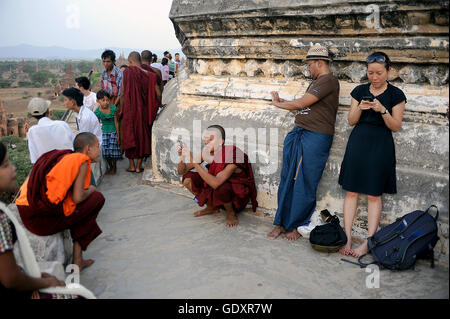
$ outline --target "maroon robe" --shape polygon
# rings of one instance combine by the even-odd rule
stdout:
[[[55,165],[66,155],[73,152],[70,150],[54,150],[44,154],[37,160],[32,169],[28,180],[27,191],[27,198],[29,206],[16,205],[25,227],[31,232],[40,236],[47,236],[55,234],[66,229],[70,229],[72,239],[80,244],[82,250],[86,250],[87,246],[97,237],[102,233],[96,222],[97,216],[104,204],[105,199],[101,193],[97,191],[93,192],[86,200],[77,205],[74,212],[69,216],[64,216],[63,204],[62,200],[59,204],[54,204],[49,201],[46,194],[47,190],[46,176]]]
[[[135,66],[129,66],[124,70],[123,75],[124,99],[123,108],[121,116],[122,130],[122,144],[127,158],[132,159],[140,159],[151,155],[151,126],[156,115],[157,107],[155,92],[156,75],[152,73]]]
[[[154,87],[157,85],[160,86],[162,82],[162,80],[161,76],[156,73],[152,68],[152,67],[146,64],[142,64],[141,67],[151,73],[150,76],[150,81],[154,83],[149,86],[154,88],[153,89],[149,89],[149,97],[152,97],[149,101],[149,107],[150,111],[149,116],[149,124],[151,128],[152,126],[157,114],[159,104]]]
[[[258,204],[256,199],[257,193],[251,163],[248,162],[248,156],[235,146],[223,146],[221,150],[215,155],[213,161],[208,168],[208,173],[216,177],[219,172],[224,170],[227,165],[234,164],[241,169],[241,172],[232,174],[222,185],[215,190],[203,181],[203,186],[196,197],[198,201],[199,206],[203,206],[207,202],[215,207],[219,207],[224,204],[232,202],[234,211],[239,212],[245,208],[251,199],[252,205],[252,210],[255,211]],[[193,186],[199,189],[198,177],[193,177]],[[192,174],[197,175],[198,173],[189,172],[184,178],[192,178]]]

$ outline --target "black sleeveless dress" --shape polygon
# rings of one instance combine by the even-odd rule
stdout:
[[[393,194],[397,193],[396,184],[396,166],[395,147],[392,132],[385,124],[381,114],[370,109],[362,111],[360,119],[351,132],[347,145],[345,154],[341,166],[339,178],[339,183],[344,190],[364,194],[375,196],[380,196],[384,193]],[[381,94],[376,97],[391,115],[392,113],[392,108],[402,102],[406,101],[406,97],[402,90],[388,83],[387,89]],[[351,93],[352,97],[359,102],[366,96],[374,96],[369,92],[370,82],[356,87]]]

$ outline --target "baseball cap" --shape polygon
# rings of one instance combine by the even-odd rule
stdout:
[[[37,116],[42,115],[49,109],[51,102],[52,101],[45,100],[41,98],[36,97],[32,99],[31,99],[28,105],[28,112],[33,116]]]
[[[306,60],[316,60],[320,59],[324,60],[331,61],[331,58],[329,57],[329,53],[327,48],[324,46],[317,43],[310,48],[307,53]]]

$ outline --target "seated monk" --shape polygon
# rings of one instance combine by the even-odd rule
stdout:
[[[24,225],[29,231],[39,236],[49,236],[70,228],[73,245],[73,263],[79,266],[80,270],[93,264],[95,260],[83,260],[82,253],[93,240],[102,233],[96,221],[97,216],[104,204],[106,198],[90,184],[91,174],[91,162],[97,162],[100,154],[99,142],[95,134],[85,132],[77,135],[74,141],[74,150],[54,150],[43,154],[36,162],[31,171],[29,178],[25,181],[20,190],[20,195],[16,202],[17,207]]]
[[[178,144],[178,152],[180,156],[180,161],[178,165],[178,174],[183,175],[183,184],[190,192],[194,194],[199,206],[208,205],[205,209],[195,212],[193,217],[197,217],[209,214],[218,213],[221,207],[225,209],[227,214],[226,223],[226,227],[235,227],[238,223],[236,213],[243,211],[251,198],[253,211],[256,211],[257,204],[256,197],[257,193],[253,175],[252,167],[248,160],[248,156],[238,148],[234,146],[225,146],[225,131],[220,125],[213,125],[207,128],[204,140],[205,146],[201,154],[197,155],[195,160],[190,152],[184,144],[182,148]],[[208,162],[207,170],[199,165],[203,162]],[[184,158],[188,158],[188,163],[184,163]],[[190,172],[195,168],[197,172]]]

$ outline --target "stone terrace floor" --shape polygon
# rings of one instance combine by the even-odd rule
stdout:
[[[380,272],[380,288],[367,289],[366,284],[367,272],[357,266],[342,261],[339,253],[330,254],[315,252],[305,238],[289,243],[282,239],[273,241],[266,238],[266,234],[272,229],[272,222],[246,213],[241,214],[237,228],[226,229],[224,213],[194,218],[191,214],[199,208],[192,199],[166,190],[141,184],[142,174],[126,173],[127,159],[119,162],[119,170],[117,176],[105,176],[99,188],[107,200],[97,220],[104,233],[93,242],[84,257],[96,259],[95,264],[81,273],[81,283],[94,292],[98,298],[204,298],[208,299],[223,298],[370,298],[449,298],[449,277],[448,266],[438,264],[435,269],[430,269],[429,262],[419,261],[414,269],[395,273],[385,269]]]

